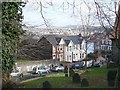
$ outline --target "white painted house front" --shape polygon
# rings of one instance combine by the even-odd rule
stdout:
[[[70,62],[79,61],[85,58],[86,55],[85,52],[86,47],[85,46],[86,44],[82,37],[78,36],[80,35],[71,36],[67,36],[51,35],[44,35],[43,37],[47,39],[52,45],[52,58],[57,61],[63,61]]]

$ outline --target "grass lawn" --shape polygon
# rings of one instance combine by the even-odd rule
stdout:
[[[16,62],[27,62],[32,60],[26,59],[17,58]]]
[[[73,84],[72,82],[72,78],[70,77],[66,77],[65,78],[64,73],[59,73],[61,74],[52,75],[48,77],[45,77],[30,81],[22,83],[21,85],[20,83],[20,87],[25,87],[29,88],[31,87],[35,88],[38,87],[38,88],[42,87],[42,83],[47,80],[48,81],[50,82],[53,88],[59,88],[57,87],[62,88],[80,88],[80,84]],[[88,87],[93,88],[106,88],[108,87],[107,82],[107,71],[110,69],[108,69],[104,66],[105,67],[95,68],[90,68],[86,70],[89,72],[84,72],[86,73],[80,75],[82,79],[83,78],[87,78],[88,81],[90,86]],[[80,71],[77,71],[79,74],[81,70],[78,70]]]

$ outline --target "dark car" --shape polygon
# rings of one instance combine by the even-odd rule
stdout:
[[[94,62],[94,67],[100,67],[100,63],[98,62]]]
[[[76,63],[72,65],[71,68],[72,69],[80,69],[80,64]]]

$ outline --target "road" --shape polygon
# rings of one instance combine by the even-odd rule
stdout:
[[[22,82],[20,83],[24,82],[36,79],[46,77],[47,76],[57,74],[62,72],[51,72],[48,74],[40,76],[37,74],[27,73],[23,73],[23,78],[21,79],[18,77],[12,77],[12,80],[15,82]]]

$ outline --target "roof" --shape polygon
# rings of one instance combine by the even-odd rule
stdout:
[[[65,40],[66,45],[68,45],[70,41],[71,40]]]
[[[56,46],[59,42],[60,44],[60,40],[63,39],[65,41],[66,45],[68,45],[71,39],[73,43],[76,44],[81,44],[83,39],[80,38],[79,35],[72,36],[68,36],[56,35],[52,34],[54,35],[44,35],[40,38],[39,42],[43,37],[46,38],[52,45]]]
[[[59,37],[55,38],[57,42],[57,44],[59,44],[61,39],[60,37],[58,38]]]
[[[81,36],[77,35],[74,35],[76,36],[66,36],[71,40],[73,40],[71,41],[75,44],[81,44],[83,39],[79,37]]]

